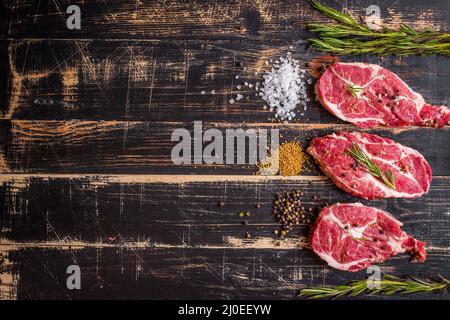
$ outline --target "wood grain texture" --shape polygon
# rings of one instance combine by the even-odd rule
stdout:
[[[156,249],[122,248],[114,248],[73,250],[36,249],[31,248],[8,252],[5,257],[9,266],[4,269],[5,279],[11,283],[10,290],[2,288],[3,297],[17,299],[249,299],[296,299],[297,290],[305,286],[315,286],[323,284],[340,284],[367,276],[363,274],[352,274],[327,268],[308,250],[252,250],[173,248]],[[442,270],[442,259],[448,260],[448,253],[436,253],[428,259],[426,267],[410,264],[406,256],[394,257],[385,265],[381,267],[382,271],[398,275],[408,275],[415,274],[422,277],[433,276],[440,272],[448,276],[448,270]],[[68,291],[65,287],[67,266],[77,264],[82,268],[83,285],[85,289]],[[396,295],[389,299],[449,299],[449,294],[438,294],[432,295]],[[388,299],[383,297],[362,295],[359,299]],[[401,268],[394,268],[395,264],[401,265]]]
[[[220,122],[248,122],[255,123],[275,121],[273,112],[263,109],[265,103],[254,88],[245,87],[245,83],[262,83],[264,72],[271,69],[270,60],[274,61],[289,52],[300,62],[302,67],[308,69],[308,64],[317,53],[307,50],[306,44],[279,43],[239,40],[205,41],[200,40],[182,41],[94,41],[15,40],[0,43],[0,50],[8,63],[2,66],[4,93],[0,107],[2,119],[65,120],[75,119],[94,120],[160,121],[189,121],[198,120]],[[428,102],[440,105],[449,102],[450,94],[446,85],[450,76],[450,63],[446,57],[363,57],[340,58],[344,61],[365,61],[378,64],[396,73],[415,90],[423,95]],[[313,83],[308,90],[309,99],[306,111],[299,109],[296,121],[303,123],[337,123],[337,119],[314,100]],[[229,99],[236,99],[236,94],[242,94],[245,98],[230,105]]]
[[[306,24],[312,21],[329,21],[312,10],[306,1],[213,0],[203,1],[112,1],[94,0],[81,2],[82,30],[67,30],[65,9],[74,1],[0,1],[0,132],[0,299],[205,299],[295,299],[296,290],[306,286],[341,284],[366,277],[364,272],[353,274],[328,268],[308,247],[309,224],[301,225],[282,242],[272,234],[276,226],[270,212],[273,192],[298,188],[305,191],[303,202],[315,214],[323,203],[358,201],[338,189],[311,164],[301,176],[287,179],[272,177],[265,179],[253,175],[256,170],[254,165],[173,165],[169,156],[175,143],[170,141],[171,132],[178,128],[192,129],[193,121],[202,119],[205,128],[277,128],[283,140],[298,139],[305,148],[312,137],[344,130],[356,130],[354,126],[342,123],[314,101],[312,83],[309,89],[310,100],[304,115],[291,124],[277,123],[270,111],[262,109],[264,103],[251,89],[238,89],[238,84],[261,82],[263,73],[271,67],[265,63],[291,52],[304,68],[321,53],[308,49]],[[403,276],[434,277],[438,274],[449,277],[450,247],[450,161],[450,126],[443,129],[417,128],[396,129],[378,128],[370,131],[419,150],[431,164],[434,175],[430,193],[420,199],[393,199],[362,202],[391,212],[404,223],[404,230],[428,243],[429,258],[425,264],[409,264],[407,255],[398,256],[381,265],[383,272]],[[449,99],[450,62],[446,57],[392,57],[358,56],[340,58],[344,61],[361,61],[379,64],[395,72],[432,104],[447,104]],[[381,7],[383,25],[395,28],[404,23],[420,29],[450,30],[450,9],[447,1],[323,1],[327,4],[361,19],[367,6],[377,4]],[[82,290],[66,290],[66,267],[77,263],[82,269]],[[396,295],[390,299],[450,299],[449,294],[419,295],[409,296]],[[243,226],[240,210],[250,211],[249,224]],[[231,105],[228,100],[242,93],[246,98]],[[362,295],[362,299],[387,298]],[[224,201],[224,208],[218,208],[217,201]],[[313,202],[312,195],[318,195],[321,199]]]
[[[330,181],[263,181],[250,183],[232,182],[148,183],[135,184],[124,176],[120,184],[115,177],[88,177],[75,179],[59,178],[23,178],[4,184],[0,191],[0,227],[3,246],[3,258],[18,267],[4,269],[11,279],[21,279],[13,288],[3,285],[0,291],[15,292],[18,298],[160,298],[276,298],[295,298],[295,293],[301,286],[339,283],[364,276],[364,272],[351,274],[325,267],[323,261],[307,248],[308,225],[297,226],[283,242],[272,233],[277,227],[270,213],[274,192],[299,188],[305,192],[302,202],[316,214],[323,202],[359,201],[338,190]],[[429,194],[419,203],[413,200],[399,199],[387,202],[383,200],[363,202],[389,211],[405,223],[404,230],[427,242],[429,257],[425,264],[409,264],[407,255],[401,255],[381,265],[383,272],[399,275],[431,276],[436,274],[449,275],[448,265],[450,261],[448,207],[449,178],[436,178]],[[65,267],[75,263],[81,266],[84,289],[78,292],[65,290]],[[247,225],[243,225],[238,213],[242,210],[251,212]],[[262,204],[257,210],[249,199]],[[217,204],[218,200],[225,202],[222,209]],[[449,298],[431,295],[417,297]],[[320,199],[312,200],[311,195],[320,195]],[[250,240],[245,237],[247,231],[251,234]],[[163,281],[164,289],[158,287]]]
[[[192,39],[226,39],[235,38],[252,39],[297,40],[305,38],[305,25],[311,21],[328,21],[318,13],[312,10],[307,1],[288,0],[284,1],[218,0],[203,1],[199,0],[189,1],[132,1],[122,0],[113,2],[97,0],[79,3],[83,16],[81,30],[67,30],[66,23],[67,15],[64,10],[73,2],[66,0],[55,0],[41,3],[30,0],[21,1],[20,5],[3,0],[2,3],[5,19],[0,22],[0,29],[10,38],[61,38],[78,39],[82,38],[97,39]],[[406,23],[421,29],[428,26],[447,31],[450,26],[448,4],[445,0],[430,0],[426,1],[414,0],[406,2],[382,0],[375,3],[383,9],[383,21],[387,26],[398,27],[398,23]],[[357,2],[346,2],[344,7],[341,1],[324,0],[323,2],[341,10],[343,9],[357,17],[365,16],[365,8],[375,2],[368,0],[361,0]]]
[[[46,173],[95,173],[99,174],[116,173],[144,174],[254,174],[257,170],[256,165],[221,164],[217,165],[197,164],[191,164],[175,165],[171,158],[171,150],[179,141],[171,141],[172,132],[178,128],[185,128],[190,131],[193,139],[193,123],[184,123],[93,121],[4,121],[0,133],[0,155],[2,153],[4,173]],[[375,129],[370,132],[391,138],[400,143],[415,148],[425,155],[433,170],[434,175],[443,176],[450,175],[450,167],[447,160],[450,156],[448,145],[450,138],[450,126],[442,129],[423,128],[389,129]],[[280,142],[296,139],[306,148],[312,138],[339,131],[356,130],[352,125],[329,124],[311,125],[273,124],[203,123],[203,129],[216,128],[223,132],[225,142],[226,129],[280,129]],[[306,166],[306,174],[317,174],[317,170],[312,166]],[[311,158],[310,163],[315,164]]]
[[[1,236],[14,241],[55,241],[62,240],[106,243],[133,242],[136,238],[167,246],[183,246],[183,240],[188,238],[191,246],[227,246],[226,237],[243,238],[247,229],[268,225],[259,231],[261,236],[269,237],[276,225],[271,213],[272,202],[276,191],[299,189],[305,193],[301,200],[306,209],[312,208],[315,215],[324,203],[349,202],[360,202],[389,211],[406,224],[405,229],[426,242],[431,247],[447,250],[446,244],[450,243],[450,236],[447,232],[450,224],[448,220],[450,201],[447,197],[450,187],[450,180],[446,177],[435,177],[429,193],[423,197],[419,203],[414,199],[399,199],[367,201],[348,195],[333,185],[330,180],[307,180],[261,179],[257,181],[236,181],[182,182],[164,182],[152,181],[148,175],[148,182],[138,183],[128,176],[104,177],[89,176],[74,178],[54,178],[28,177],[12,178],[2,184],[1,195]],[[242,211],[249,211],[253,214],[248,220],[251,226],[239,226],[244,219],[238,215]],[[430,233],[430,226],[422,222],[432,222],[437,225]],[[218,206],[219,200],[225,203],[223,209]],[[313,195],[319,196],[319,200],[313,200]],[[257,202],[262,208],[254,208]],[[221,232],[213,227],[224,228]],[[307,237],[307,233],[301,232],[303,237]]]

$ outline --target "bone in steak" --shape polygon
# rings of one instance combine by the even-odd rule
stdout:
[[[344,63],[336,62],[324,72],[316,85],[316,95],[321,104],[332,113],[341,119],[355,124],[362,128],[369,128],[379,125],[394,127],[413,125],[443,127],[450,119],[450,109],[444,106],[433,106],[426,103],[421,95],[415,92],[395,74],[388,70],[377,65],[364,63]]]
[[[336,185],[352,195],[366,199],[385,198],[413,198],[418,197],[428,192],[432,178],[432,170],[423,156],[417,151],[388,139],[372,134],[356,132],[342,132],[313,139],[307,150],[315,159],[324,173],[331,178]],[[395,190],[368,172],[363,165],[357,163],[347,151],[356,142],[361,149],[383,172],[388,171],[392,173],[395,183]]]
[[[380,263],[397,254],[407,252],[412,253],[412,262],[424,262],[426,258],[425,244],[417,240],[400,229],[402,224],[387,212],[357,203],[338,204],[323,208],[316,222],[312,233],[311,242],[312,249],[333,268],[355,272],[366,268],[374,263]]]

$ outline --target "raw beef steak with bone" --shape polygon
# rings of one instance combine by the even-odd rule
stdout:
[[[366,199],[385,198],[413,198],[418,197],[428,192],[432,178],[432,171],[426,160],[418,151],[394,142],[390,139],[367,133],[353,132],[341,132],[322,137],[314,138],[306,151],[315,158],[324,173],[331,178],[336,185],[352,195]],[[383,173],[389,172],[392,176],[393,186],[387,184],[370,172],[368,168],[358,162],[348,151],[356,145]]]
[[[426,258],[425,244],[417,240],[400,229],[402,224],[387,212],[358,203],[338,204],[340,203],[322,209],[313,229],[311,240],[312,249],[333,268],[355,272],[366,268],[374,263],[380,263],[397,254],[407,252],[412,253],[412,262],[424,262]]]
[[[379,125],[394,127],[407,126],[412,125],[442,127],[447,124],[450,119],[450,109],[444,106],[433,106],[426,103],[421,95],[415,92],[395,74],[388,70],[377,65],[364,63],[344,63],[336,62],[325,71],[315,86],[316,95],[321,104],[332,113],[341,119],[353,123],[362,128],[369,128]]]

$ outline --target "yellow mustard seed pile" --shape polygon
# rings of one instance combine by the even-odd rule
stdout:
[[[292,176],[299,175],[302,171],[305,163],[307,159],[306,155],[298,141],[283,142],[279,147],[279,169],[280,175],[285,176]]]

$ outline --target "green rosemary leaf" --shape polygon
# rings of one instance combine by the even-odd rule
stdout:
[[[392,54],[402,56],[417,54],[422,55],[428,55],[433,54],[450,56],[450,33],[446,33],[438,32],[429,28],[422,31],[418,31],[406,25],[401,25],[399,30],[394,30],[384,27],[379,31],[370,30],[366,25],[359,23],[351,15],[345,14],[327,6],[323,5],[318,0],[310,0],[312,7],[316,9],[328,17],[334,19],[337,23],[328,24],[312,23],[308,25],[309,30],[318,34],[317,38],[310,39],[311,46],[319,50],[342,55],[347,54],[355,55],[360,54],[375,54],[383,56]]]
[[[395,181],[391,171],[388,170],[384,172],[385,177],[387,178],[392,185],[395,185]]]
[[[406,25],[404,25],[402,24],[400,28],[400,32],[401,31],[407,34],[411,35],[415,35],[416,36],[420,34],[417,31],[410,27]]]
[[[330,7],[321,4],[319,1],[315,0],[311,0],[310,2],[313,7],[325,15],[344,25],[349,26],[355,29],[364,30],[369,30],[366,26],[358,24],[358,22],[351,16],[343,13]]]
[[[381,179],[381,181],[391,188],[395,190],[396,189],[395,182],[394,178],[392,174],[389,170],[382,172],[381,170],[368,156],[360,147],[357,143],[353,143],[351,147],[346,152],[351,155],[357,163],[365,167],[368,172],[375,177]]]
[[[359,87],[353,84],[349,83],[346,84],[346,89],[356,98],[358,98],[358,93],[359,93],[364,89],[361,87]]]
[[[352,296],[357,296],[365,293],[373,295],[377,294],[390,296],[394,294],[431,293],[440,292],[444,292],[450,289],[450,281],[439,275],[439,281],[427,281],[421,280],[411,277],[401,278],[385,275],[384,279],[377,281],[368,287],[368,279],[352,281],[349,285],[341,285],[333,287],[321,287],[305,288],[300,290],[298,296],[301,297],[306,297],[314,299],[323,298],[337,298],[345,295]]]
[[[322,49],[324,51],[336,52],[341,50],[343,50],[335,47],[334,47],[328,43],[321,41],[323,40],[315,39],[311,39],[311,43],[315,46]]]

